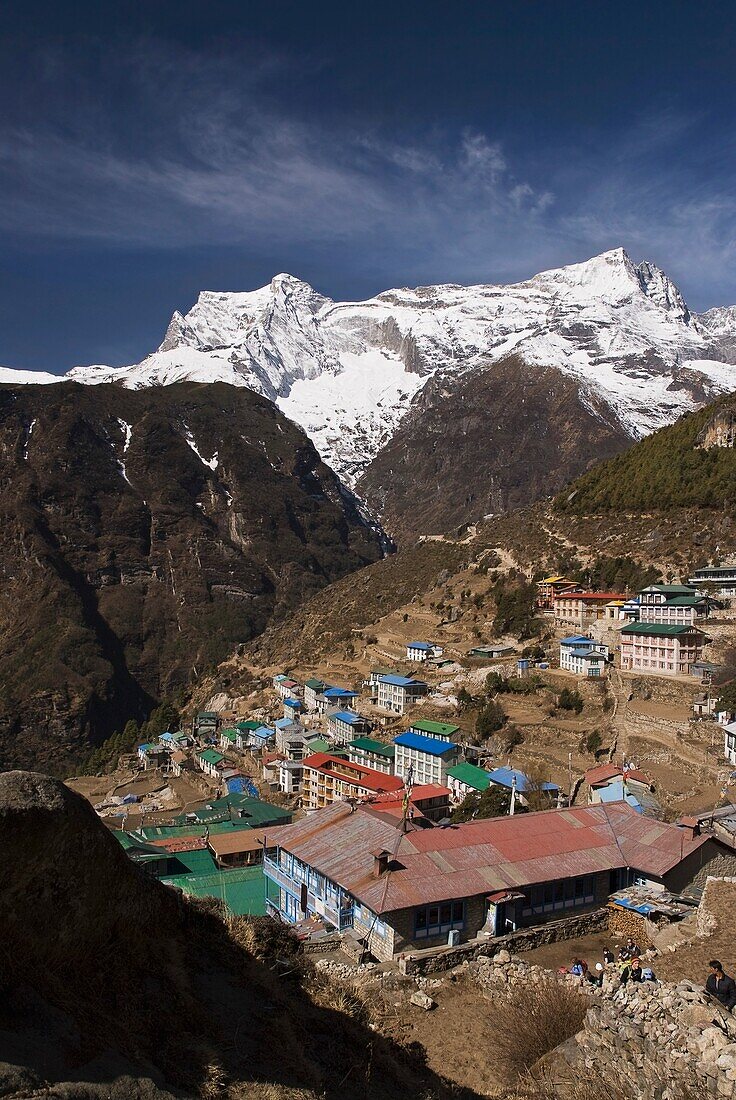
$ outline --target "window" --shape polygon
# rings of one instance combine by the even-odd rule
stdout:
[[[444,902],[440,904],[425,907],[415,910],[415,938],[420,939],[444,934],[454,928],[461,929],[465,927],[465,900]]]
[[[529,890],[523,904],[522,915],[528,917],[590,904],[595,900],[595,875],[587,875],[572,879],[559,880],[532,886]]]

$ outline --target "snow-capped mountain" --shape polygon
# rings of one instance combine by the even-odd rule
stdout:
[[[205,382],[222,381],[249,387],[274,400],[284,413],[306,430],[322,455],[350,485],[393,435],[416,395],[430,376],[441,371],[446,384],[474,369],[489,368],[512,355],[530,365],[556,369],[573,379],[591,408],[607,407],[629,437],[636,438],[668,423],[697,404],[736,387],[736,307],[713,309],[701,315],[691,313],[675,284],[651,262],[634,264],[621,247],[584,262],[542,273],[514,285],[444,285],[387,291],[361,303],[336,303],[290,275],[277,275],[268,286],[248,293],[203,292],[188,314],[174,313],[160,348],[140,363],[125,368],[77,367],[64,376],[83,383],[116,382],[135,388],[184,380]],[[49,381],[31,375],[27,381]]]

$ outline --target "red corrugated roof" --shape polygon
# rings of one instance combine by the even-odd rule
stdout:
[[[444,900],[456,899],[629,866],[660,877],[705,842],[705,837],[690,838],[682,829],[641,816],[625,803],[555,810],[405,832],[382,815],[384,807],[351,809],[346,803],[338,803],[280,831],[278,839],[282,846],[335,881],[375,911],[386,912]],[[392,853],[394,867],[389,876],[374,877],[372,851],[383,847]]]
[[[329,775],[375,792],[392,792],[402,789],[404,784],[401,778],[387,774],[360,764],[347,761],[343,758],[324,753],[316,753],[302,760],[302,766],[320,771],[325,775]]]

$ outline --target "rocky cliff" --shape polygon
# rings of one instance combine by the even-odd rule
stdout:
[[[190,383],[140,390],[70,384],[0,388],[0,767],[33,762],[60,769],[78,758],[90,738],[98,740],[147,712],[155,699],[176,696],[223,657],[322,586],[382,556],[380,533],[363,521],[353,500],[302,432],[261,395],[220,383],[208,387]]]
[[[171,1100],[175,1097],[244,1100],[393,1100],[398,1096],[419,1096],[442,1100],[478,1100],[470,1090],[455,1088],[426,1068],[420,1056],[383,1037],[355,996],[328,986],[300,956],[296,939],[270,918],[224,920],[215,900],[195,903],[148,876],[131,863],[85,801],[58,782],[31,772],[0,774],[0,925],[4,933],[0,960],[0,1095],[17,1099],[44,1096],[62,1100]]]

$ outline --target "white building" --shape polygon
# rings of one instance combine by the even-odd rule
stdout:
[[[279,769],[279,788],[282,793],[289,795],[295,795],[301,792],[303,776],[303,769],[301,761],[288,760],[280,762]]]
[[[362,736],[370,732],[370,724],[366,718],[355,712],[343,709],[333,709],[326,712],[328,734],[338,745],[345,745],[357,737]]]
[[[691,587],[707,586],[710,591],[715,590],[719,596],[730,597],[736,596],[736,565],[720,566],[706,567],[695,570],[688,582]]]
[[[422,681],[398,675],[379,675],[375,684],[376,694],[376,705],[381,708],[399,714],[404,713],[429,691],[428,685]]]
[[[448,771],[458,763],[461,757],[460,747],[453,742],[408,731],[397,736],[394,740],[395,749],[394,774],[406,781],[409,774],[409,769],[413,767],[412,778],[413,784],[437,784],[448,787]]]
[[[607,668],[606,664],[609,653],[608,647],[587,636],[581,635],[574,635],[563,639],[560,643],[560,668],[579,676],[600,678],[606,675]]]
[[[394,774],[395,747],[393,744],[387,744],[368,737],[358,737],[347,745],[349,761],[389,774]]]
[[[406,645],[406,660],[414,662],[423,662],[431,658],[441,657],[444,651],[442,646],[432,643],[420,641],[412,641]]]
[[[462,802],[468,794],[480,794],[490,786],[490,780],[487,772],[473,764],[466,762],[462,762],[448,769],[447,774],[447,784],[450,790],[452,802],[457,805]]]
[[[653,585],[639,593],[639,622],[686,626],[692,626],[698,621],[705,619],[713,608],[720,606],[709,597],[705,596],[686,586],[678,585]]]
[[[310,678],[305,681],[303,694],[305,711],[309,712],[313,712],[317,710],[317,697],[322,694],[328,685],[316,678]]]

